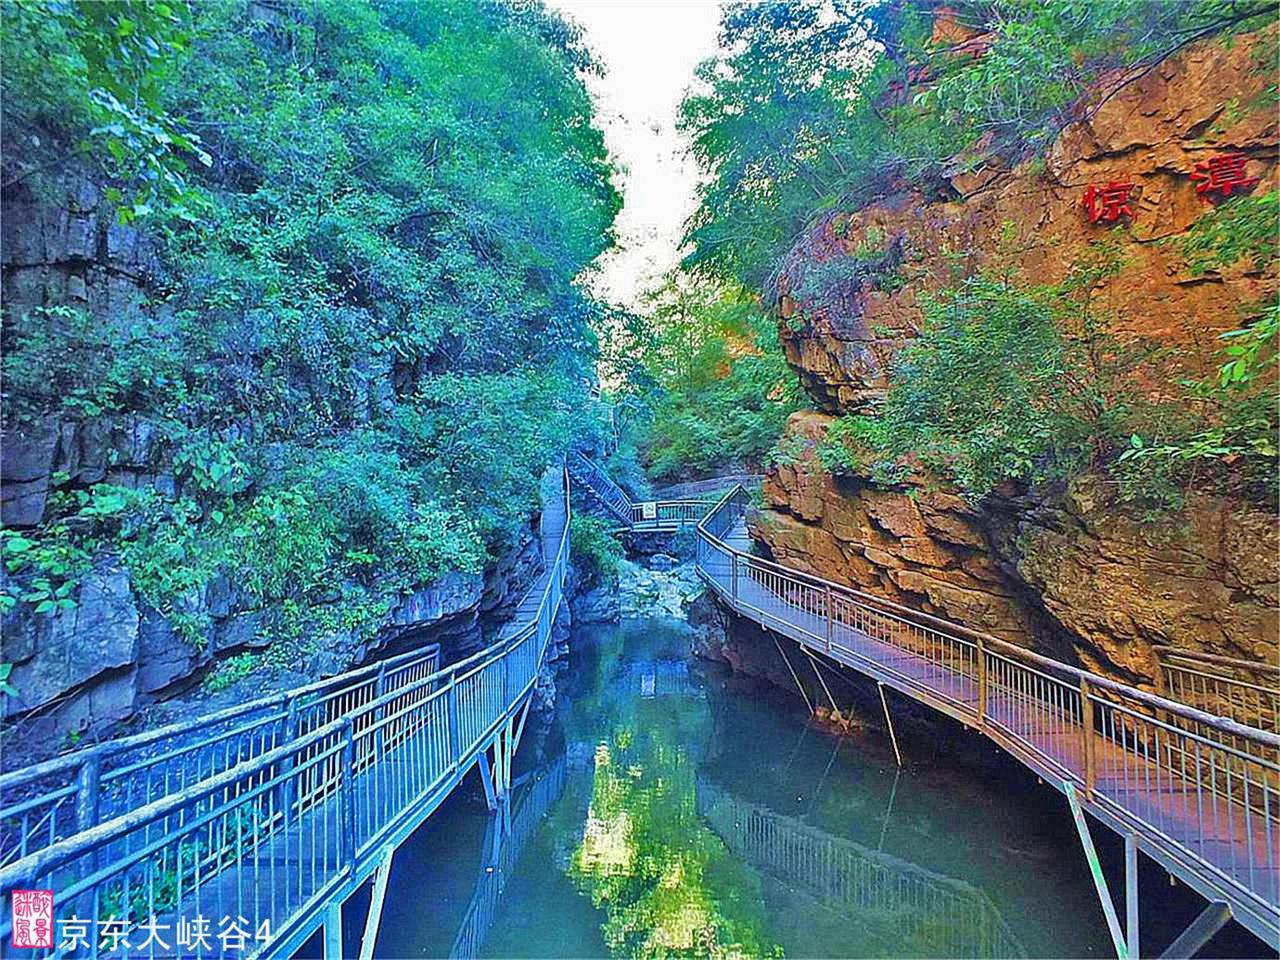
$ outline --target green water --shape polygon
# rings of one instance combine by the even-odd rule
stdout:
[[[1031,778],[1015,790],[940,752],[927,733],[904,724],[899,733],[908,764],[900,772],[882,730],[838,738],[808,725],[798,699],[687,657],[687,627],[675,621],[643,620],[579,631],[552,729],[540,738],[527,737],[515,770],[528,776],[512,800],[506,855],[493,859],[493,821],[471,789],[459,791],[397,855],[377,953],[383,957],[445,956],[458,949],[492,957],[559,956],[1107,956],[1111,952],[1092,887],[1060,797]]]

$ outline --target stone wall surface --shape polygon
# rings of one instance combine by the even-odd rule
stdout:
[[[220,576],[186,598],[183,612],[209,625],[197,641],[181,636],[169,619],[147,603],[116,556],[100,554],[73,594],[75,608],[36,616],[25,602],[0,616],[0,662],[13,664],[9,681],[18,694],[0,697],[0,714],[8,734],[0,746],[5,769],[55,751],[72,742],[109,736],[126,725],[177,719],[239,699],[336,673],[374,658],[439,641],[451,656],[479,649],[487,628],[507,618],[538,570],[538,551],[533,524],[519,541],[482,574],[453,573],[419,586],[400,601],[367,637],[340,631],[331,636],[304,639],[297,657],[269,681],[257,674],[221,695],[211,696],[199,683],[220,660],[266,647],[268,628],[282,616],[279,609],[260,609],[233,583]],[[119,225],[96,177],[72,166],[8,185],[0,199],[0,287],[5,315],[19,316],[37,308],[66,305],[85,311],[97,323],[122,325],[142,316],[163,328],[169,318],[150,295],[166,276],[153,239],[143,230]],[[173,450],[152,421],[136,413],[109,413],[97,416],[47,418],[6,423],[0,460],[0,524],[16,532],[39,525],[56,482],[64,490],[83,489],[100,482],[153,491],[173,501],[184,493],[173,463]],[[364,395],[351,398],[354,419],[367,419],[372,405],[391,393],[391,370],[371,368]],[[246,423],[228,430],[253,442],[253,424]]]
[[[1221,498],[1193,495],[1182,512],[1157,521],[1143,520],[1114,505],[1108,488],[1089,477],[1062,488],[991,498],[979,507],[920,478],[891,488],[857,476],[832,476],[816,459],[815,446],[831,417],[820,413],[800,413],[788,424],[795,461],[771,468],[763,484],[763,508],[749,518],[750,530],[765,551],[777,561],[1150,688],[1159,673],[1153,647],[1162,645],[1271,663],[1280,661],[1277,563],[1280,541],[1273,513]]]

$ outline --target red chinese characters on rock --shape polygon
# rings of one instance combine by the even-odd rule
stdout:
[[[1121,216],[1133,217],[1133,211],[1128,202],[1135,186],[1133,182],[1112,181],[1103,185],[1089,184],[1086,188],[1081,202],[1091,224],[1116,222]]]
[[[44,948],[53,948],[53,890],[26,890],[14,889],[11,898],[12,926],[12,947],[21,949]]]
[[[1260,177],[1245,178],[1245,168],[1248,158],[1246,154],[1236,152],[1213,155],[1206,161],[1197,162],[1190,178],[1197,183],[1196,191],[1203,198],[1212,193],[1219,193],[1223,196],[1230,197],[1234,191],[1244,192],[1259,182]]]

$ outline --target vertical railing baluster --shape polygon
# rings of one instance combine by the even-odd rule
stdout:
[[[1086,798],[1092,800],[1094,785],[1094,754],[1095,746],[1093,708],[1088,680],[1082,677],[1080,681],[1080,693],[1081,703],[1083,759],[1084,769],[1084,788]]]
[[[987,672],[987,664],[984,643],[980,634],[976,641],[977,675],[978,691],[977,714],[977,723],[980,728],[984,725],[987,708],[988,687]]]
[[[829,655],[832,650],[833,629],[834,625],[833,602],[833,593],[829,584],[825,586],[825,593],[824,602],[826,617],[826,649]]]

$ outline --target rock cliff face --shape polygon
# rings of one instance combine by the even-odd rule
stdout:
[[[170,621],[146,602],[117,558],[104,551],[75,590],[75,608],[36,616],[29,604],[20,604],[0,617],[0,662],[14,664],[9,680],[19,694],[0,698],[0,713],[11,736],[1,746],[7,766],[59,749],[70,739],[103,737],[156,705],[193,690],[216,662],[264,647],[263,628],[281,611],[258,608],[235,584],[220,576],[186,598],[184,612],[209,625],[200,644],[180,636]],[[165,307],[149,295],[165,282],[164,266],[146,232],[118,224],[99,184],[87,173],[73,170],[7,186],[0,209],[0,268],[3,272],[3,309],[12,316],[50,305],[73,305],[103,324],[165,323]],[[76,490],[104,481],[176,499],[182,491],[173,463],[173,452],[152,422],[138,414],[122,413],[81,418],[50,418],[8,424],[0,460],[0,523],[13,531],[33,527],[44,519],[55,476],[63,489]],[[483,575],[454,573],[422,585],[402,599],[367,638],[342,632],[310,645],[314,652],[282,666],[284,684],[332,674],[379,655],[437,641],[458,652],[478,647],[485,624],[507,616],[534,574],[538,556],[533,527]],[[370,381],[366,396],[353,398],[364,411],[390,388],[390,369]],[[154,712],[172,717],[183,708],[174,702]]]
[[[1191,277],[1176,246],[1165,242],[1178,237],[1207,210],[1190,178],[1196,163],[1227,151],[1247,154],[1247,176],[1262,178],[1254,189],[1260,193],[1277,185],[1277,122],[1274,109],[1258,107],[1272,78],[1275,28],[1225,44],[1204,42],[1144,73],[1114,78],[1098,94],[1095,113],[1064,128],[1043,159],[1025,160],[1010,169],[1002,158],[980,154],[957,158],[943,190],[950,199],[935,200],[908,189],[866,207],[826,218],[787,260],[779,286],[782,339],[788,358],[819,405],[830,412],[860,411],[884,394],[891,357],[920,328],[922,296],[980,269],[1008,269],[1027,282],[1049,284],[1061,281],[1091,242],[1104,239],[1117,243],[1127,263],[1098,299],[1100,309],[1114,318],[1114,331],[1180,345],[1189,367],[1202,371],[1217,363],[1215,334],[1239,326],[1239,305],[1276,297],[1277,270],[1255,273],[1240,268]],[[1114,180],[1133,183],[1132,212],[1112,224],[1091,224],[1081,204],[1086,186]],[[840,291],[824,290],[817,305],[807,296],[806,272],[812,270],[816,259],[859,255],[865,262]]]
[[[1175,345],[1186,368],[1203,374],[1221,363],[1216,334],[1240,325],[1240,305],[1275,298],[1279,284],[1275,267],[1251,272],[1248,264],[1192,277],[1174,243],[1207,209],[1189,176],[1198,162],[1227,151],[1244,153],[1258,192],[1276,188],[1277,129],[1274,109],[1250,109],[1271,81],[1275,28],[1228,43],[1203,42],[1145,72],[1111,78],[1100,88],[1089,113],[1062,131],[1043,160],[1014,164],[978,154],[957,160],[942,199],[906,190],[861,209],[829,216],[788,258],[779,281],[779,324],[788,358],[821,411],[793,416],[784,446],[795,458],[770,470],[751,530],[765,551],[784,562],[1143,685],[1153,686],[1158,670],[1152,647],[1159,644],[1272,662],[1278,659],[1277,538],[1275,516],[1244,504],[1194,496],[1178,516],[1146,523],[1114,507],[1104,485],[1084,479],[1068,488],[992,497],[979,508],[919,478],[888,488],[861,476],[831,476],[817,463],[813,448],[835,413],[866,412],[884,393],[893,356],[919,329],[923,297],[981,269],[1009,269],[1029,283],[1056,283],[1096,239],[1117,243],[1127,263],[1100,295],[1114,333]],[[1112,224],[1090,224],[1080,200],[1087,184],[1133,181],[1132,214]],[[865,269],[844,272],[843,289],[814,292],[813,263],[832,256],[861,256]]]
[[[764,480],[764,508],[750,521],[753,534],[776,560],[1145,686],[1153,685],[1158,669],[1152,648],[1159,644],[1273,663],[1280,656],[1276,558],[1280,543],[1273,515],[1215,498],[1192,497],[1183,513],[1159,522],[1142,521],[1111,505],[1106,491],[1095,481],[1084,479],[1069,487],[991,500],[976,508],[954,494],[917,481],[886,489],[859,477],[832,477],[817,462],[812,448],[831,418],[812,412],[793,416],[789,434],[805,446],[793,464],[775,466]]]

